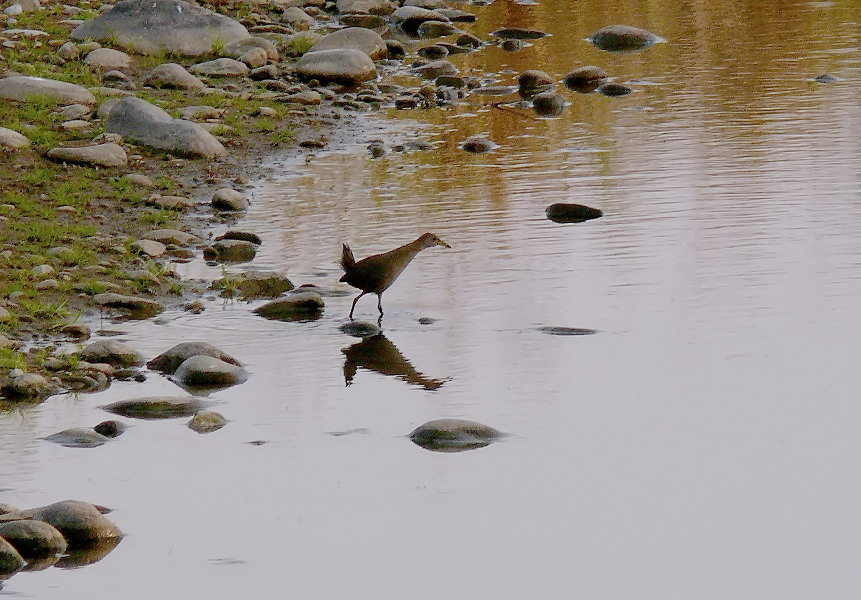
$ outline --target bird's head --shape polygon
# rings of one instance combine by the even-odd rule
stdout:
[[[419,238],[422,248],[429,248],[435,246],[442,246],[447,248],[451,248],[451,246],[432,233],[425,233]]]

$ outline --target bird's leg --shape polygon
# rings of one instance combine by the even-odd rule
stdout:
[[[383,314],[383,310],[381,304],[381,294],[382,293],[378,294],[378,308],[380,315],[381,318]]]
[[[355,298],[352,304],[351,310],[349,314],[349,319],[353,321],[353,314],[356,304],[360,298],[366,294],[368,292],[362,292],[360,295]]]

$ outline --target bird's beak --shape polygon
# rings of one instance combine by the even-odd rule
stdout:
[[[448,248],[451,248],[451,246],[445,242],[441,240],[438,240],[438,245]]]

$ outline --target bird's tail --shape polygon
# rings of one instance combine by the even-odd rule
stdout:
[[[345,271],[349,271],[356,263],[352,252],[349,246],[344,242],[341,262],[341,266]]]

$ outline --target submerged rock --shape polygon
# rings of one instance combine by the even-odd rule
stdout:
[[[94,431],[110,439],[115,438],[124,433],[127,427],[124,423],[114,420],[106,420],[93,427]]]
[[[187,426],[194,431],[201,434],[213,432],[220,429],[226,425],[227,421],[221,414],[213,411],[204,410],[197,413],[189,422]]]
[[[238,263],[252,261],[256,255],[257,245],[247,241],[226,239],[217,241],[204,249],[203,255],[205,260],[209,261]]]
[[[48,523],[58,530],[66,540],[70,547],[87,545],[102,540],[123,537],[122,532],[93,505],[88,503],[74,500],[66,500],[49,505],[36,510],[33,515],[34,519]]]
[[[541,31],[518,28],[502,28],[491,33],[490,35],[496,37],[503,39],[532,40],[540,39],[549,35],[550,34]]]
[[[530,97],[536,94],[547,90],[553,87],[554,82],[550,75],[543,71],[531,69],[525,71],[518,76],[518,86],[520,94],[525,97]]]
[[[571,336],[592,335],[598,333],[594,329],[557,326],[542,326],[536,328],[536,331],[550,335],[567,336]]]
[[[174,346],[165,352],[147,362],[147,367],[170,375],[174,373],[180,365],[188,359],[194,356],[208,356],[213,357],[230,364],[241,367],[241,363],[218,348],[206,342],[200,341],[194,341],[192,342],[184,342]]]
[[[119,309],[126,311],[131,318],[145,319],[155,315],[163,311],[164,307],[158,302],[144,298],[124,295],[116,293],[110,292],[94,296],[94,301],[99,305],[105,307]]]
[[[91,363],[106,363],[114,366],[123,367],[140,366],[144,364],[145,360],[141,354],[122,342],[112,339],[106,339],[94,342],[85,347],[79,354],[80,358],[85,361]]]
[[[26,564],[26,562],[14,546],[0,536],[0,578],[5,578],[23,569]]]
[[[608,82],[601,85],[595,90],[596,92],[606,96],[613,97],[623,96],[633,92],[633,88],[624,84],[613,82]]]
[[[59,530],[48,523],[38,520],[19,520],[0,523],[0,538],[4,539],[14,546],[21,556],[28,560],[49,556],[59,555],[65,552],[67,548],[67,542]]]
[[[119,401],[100,407],[104,410],[124,417],[151,420],[186,417],[192,416],[209,404],[192,396],[172,397],[164,396],[162,397],[146,397]]]
[[[102,445],[111,439],[99,433],[92,428],[69,428],[45,437],[45,440],[62,445],[66,447],[81,448],[94,448]]]
[[[599,49],[614,52],[632,52],[645,49],[657,43],[667,41],[662,38],[646,30],[626,25],[610,25],[599,30],[590,35],[587,40]]]
[[[463,150],[470,153],[479,154],[488,152],[494,148],[495,144],[483,136],[472,136],[466,139],[462,146]]]
[[[303,290],[299,289],[257,308],[253,312],[265,318],[286,321],[295,321],[314,320],[321,316],[324,306],[324,302],[321,295],[316,291]]]
[[[375,324],[369,322],[357,321],[350,321],[339,326],[340,331],[351,336],[363,338],[370,337],[381,333],[382,329]]]
[[[39,398],[44,398],[57,392],[56,386],[39,374],[31,373],[22,373],[13,377],[0,388],[0,392],[8,398],[13,399],[31,400]]]
[[[606,81],[609,76],[605,70],[599,67],[588,65],[574,70],[564,76],[563,82],[566,87],[572,90],[582,93],[588,93],[593,91]]]
[[[552,91],[547,91],[534,96],[533,101],[533,109],[538,116],[545,117],[556,117],[563,113],[565,105],[565,99],[562,95]]]
[[[409,434],[410,439],[416,444],[428,450],[443,452],[456,452],[484,447],[505,435],[493,428],[476,422],[458,419],[440,419],[427,422],[417,428]]]
[[[244,368],[211,356],[197,355],[189,358],[182,363],[173,374],[172,379],[183,386],[192,387],[221,387],[239,384],[247,380],[248,375]]]
[[[579,204],[569,203],[554,203],[546,208],[545,215],[552,221],[562,223],[577,223],[601,217],[604,213],[599,209],[594,208]]]

